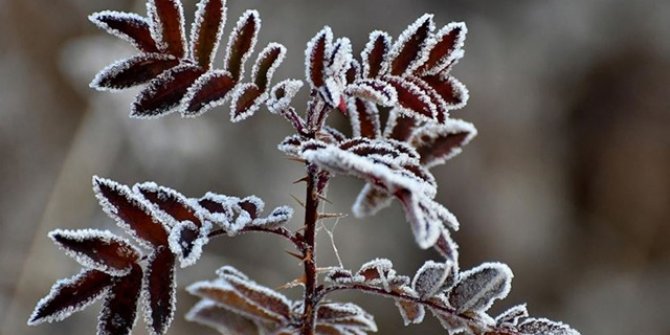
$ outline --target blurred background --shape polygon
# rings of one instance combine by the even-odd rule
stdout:
[[[531,1],[397,0],[284,1],[230,0],[227,30],[246,8],[258,8],[262,17],[261,44],[276,40],[288,46],[288,57],[275,78],[303,78],[303,45],[326,23],[339,36],[350,36],[358,53],[365,44],[369,30],[383,29],[395,36],[424,12],[434,12],[438,25],[464,20],[469,28],[465,57],[453,73],[470,88],[470,105],[452,115],[476,123],[480,134],[455,160],[433,170],[440,184],[438,199],[460,218],[462,229],[454,235],[461,247],[461,266],[465,269],[486,261],[506,261],[516,273],[511,296],[493,307],[494,314],[518,303],[527,302],[532,315],[565,321],[586,335],[670,334],[670,79],[670,2],[649,0]],[[271,207],[286,204],[297,206],[291,195],[303,198],[303,188],[290,182],[303,176],[301,166],[284,158],[274,147],[291,131],[283,119],[264,113],[234,126],[228,120],[228,110],[221,107],[196,120],[184,120],[175,115],[152,121],[130,120],[127,116],[136,89],[121,94],[97,93],[87,87],[93,75],[109,63],[134,53],[130,46],[96,29],[86,18],[89,13],[105,9],[145,12],[142,0],[0,0],[0,273],[0,334],[94,334],[99,303],[61,323],[30,328],[24,325],[35,304],[57,279],[72,276],[80,266],[59,251],[45,236],[52,228],[114,228],[113,222],[102,213],[91,191],[91,176],[97,174],[130,184],[150,179],[195,197],[208,191],[241,196],[257,194]],[[196,300],[182,291],[192,281],[213,278],[215,268],[230,263],[269,287],[278,287],[301,274],[300,264],[280,251],[290,247],[267,236],[250,236],[212,241],[198,265],[179,273],[180,290],[177,316],[170,334],[215,334],[209,329],[184,321],[183,315]],[[354,268],[374,257],[389,257],[401,273],[413,273],[425,260],[439,256],[417,248],[397,204],[371,220],[359,221],[350,216],[339,220],[333,234],[344,266]],[[341,295],[333,299],[353,299],[375,315],[382,334],[445,333],[429,316],[422,325],[404,328],[393,302],[382,298]],[[356,180],[338,177],[329,191],[330,211],[347,212],[362,184]],[[320,265],[338,264],[327,234],[319,234]],[[192,20],[195,0],[185,1],[187,20]],[[133,333],[146,334],[141,320]],[[291,297],[299,297],[299,289],[283,291]]]

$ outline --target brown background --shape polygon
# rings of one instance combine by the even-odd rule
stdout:
[[[481,135],[458,158],[434,170],[440,184],[439,199],[459,217],[463,228],[455,236],[460,245],[463,269],[491,259],[506,262],[516,271],[511,297],[494,305],[494,312],[527,301],[532,314],[568,322],[585,334],[670,334],[670,224],[670,24],[670,2],[613,0],[489,1],[302,0],[260,1],[230,0],[228,29],[245,8],[259,8],[264,23],[260,42],[279,41],[289,48],[288,58],[277,76],[302,78],[303,44],[326,23],[339,35],[350,36],[357,51],[363,47],[369,31],[378,28],[396,35],[423,12],[435,12],[437,24],[465,20],[469,28],[465,58],[454,72],[470,89],[470,104],[453,115],[476,123]],[[144,12],[143,4],[135,1],[41,0],[0,0],[0,334],[93,334],[99,304],[58,324],[29,328],[24,325],[36,301],[47,292],[53,281],[77,273],[77,264],[57,250],[45,236],[51,228],[114,227],[98,207],[90,189],[90,176],[97,174],[129,183],[151,179],[197,197],[208,190],[235,195],[257,194],[270,206],[294,203],[290,195],[302,196],[302,190],[290,182],[302,176],[300,166],[283,158],[274,146],[290,131],[284,121],[267,113],[233,126],[228,120],[227,109],[220,108],[194,121],[172,116],[151,122],[127,119],[134,91],[122,94],[96,93],[86,86],[96,71],[108,63],[133,52],[127,45],[98,31],[85,19],[89,13],[104,9]],[[341,219],[334,234],[344,265],[354,268],[374,257],[390,257],[401,272],[411,273],[435,253],[419,251],[397,205],[372,220]],[[180,289],[198,279],[212,278],[214,269],[231,263],[266,285],[277,287],[299,274],[300,266],[281,251],[288,247],[265,235],[213,241],[199,265],[179,273]],[[372,297],[352,297],[375,315],[382,334],[444,333],[430,317],[423,325],[403,328],[392,302]],[[330,191],[333,211],[348,211],[361,182],[340,177]],[[195,300],[180,290],[179,310],[171,334],[214,332],[183,321],[183,315]],[[326,235],[320,234],[321,265],[337,264]],[[187,17],[190,21],[195,1],[186,1]],[[140,320],[134,334],[146,334]],[[299,291],[289,289],[286,294],[296,297]]]

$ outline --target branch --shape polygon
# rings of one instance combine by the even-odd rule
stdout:
[[[317,302],[324,298],[328,294],[338,291],[351,290],[359,291],[364,293],[378,295],[395,299],[399,299],[416,303],[434,310],[438,310],[455,318],[460,318],[472,329],[476,329],[481,330],[480,334],[491,335],[524,335],[510,329],[502,328],[497,328],[480,324],[476,319],[470,316],[457,313],[456,310],[447,306],[440,305],[432,301],[423,300],[418,297],[415,297],[400,293],[385,291],[384,289],[360,285],[344,286],[346,285],[339,285],[337,286],[331,286],[320,290],[315,298]]]
[[[287,241],[291,243],[295,246],[297,250],[304,251],[306,247],[305,243],[299,238],[292,233],[287,229],[283,227],[271,228],[260,227],[246,226],[237,233],[261,232],[273,234],[282,237]],[[208,238],[212,238],[228,234],[224,229],[218,229],[213,231],[208,234]]]

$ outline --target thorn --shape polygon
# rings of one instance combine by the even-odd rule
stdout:
[[[290,196],[301,206],[304,208],[306,207],[305,203],[300,200],[300,199],[295,196],[291,194]]]
[[[342,218],[347,217],[347,214],[341,213],[318,213],[318,217],[319,219]]]
[[[306,163],[308,162],[304,159],[295,157],[288,157],[287,159],[291,161],[302,163]]]
[[[293,184],[296,184],[302,182],[308,182],[309,178],[310,177],[306,176],[304,177],[303,177],[294,181]]]
[[[283,250],[288,254],[296,258],[301,261],[305,260],[304,259],[304,256],[294,252],[287,250]]]
[[[325,197],[321,195],[318,195],[318,198],[332,205],[333,203]]]

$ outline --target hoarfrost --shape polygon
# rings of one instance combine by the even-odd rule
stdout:
[[[305,77],[313,88],[319,88],[325,84],[324,80],[327,55],[331,54],[333,35],[331,28],[327,25],[308,42],[305,52]]]
[[[450,304],[456,308],[459,313],[469,311],[484,312],[492,305],[495,300],[502,299],[507,296],[511,288],[511,281],[513,277],[512,271],[507,265],[500,263],[484,263],[475,268],[461,273],[459,281],[450,292],[449,299]]]
[[[412,73],[428,59],[429,55],[429,51],[436,42],[430,33],[435,29],[432,14],[425,14],[407,28],[399,37],[390,51],[384,67],[391,75],[400,76],[404,76]]]
[[[292,101],[302,87],[304,83],[300,80],[288,79],[277,84],[272,88],[270,96],[267,102],[268,109],[273,113],[281,113],[282,110],[289,108]]]
[[[58,229],[49,233],[49,237],[69,256],[85,267],[101,271],[114,276],[124,276],[128,274],[141,255],[141,253],[127,241],[119,237],[108,231],[104,231],[91,229],[75,230],[64,230]]]
[[[426,63],[426,66],[421,68],[422,75],[434,75],[439,73],[444,70],[458,59],[462,57],[462,50],[466,38],[467,30],[467,26],[462,22],[451,22],[439,30],[435,35],[436,43],[430,52],[430,55]]]
[[[257,42],[257,38],[261,25],[261,21],[259,13],[254,10],[247,10],[242,14],[237,23],[230,36],[227,47],[227,52],[224,61],[225,69],[229,71],[235,80],[242,80],[244,73],[244,65],[251,54]]]
[[[157,53],[139,54],[138,55],[125,59],[120,60],[106,67],[98,73],[96,75],[89,85],[89,87],[101,91],[117,91],[143,84],[155,78],[165,71],[178,65],[179,61],[174,56]]]
[[[326,303],[319,305],[317,312],[317,322],[321,322],[330,324],[356,328],[365,332],[377,332],[377,326],[372,315],[368,313],[359,306],[352,303]]]
[[[200,300],[186,315],[187,320],[211,327],[223,334],[250,335],[256,335],[260,334],[260,328],[256,323],[249,319],[225,309],[214,302],[209,300]]]
[[[195,81],[204,73],[203,69],[197,66],[188,64],[184,64],[175,67],[164,72],[154,79],[137,95],[135,100],[132,105],[130,117],[134,118],[147,119],[157,118],[173,112],[179,105],[188,90]]]
[[[208,243],[208,234],[211,228],[211,224],[209,222],[205,222],[200,228],[190,221],[183,221],[176,224],[172,229],[168,239],[169,246],[172,251],[178,258],[180,262],[180,267],[184,268],[195,264],[201,255],[203,246]]]
[[[214,70],[206,73],[197,79],[188,89],[186,93],[180,102],[179,107],[183,117],[196,117],[216,107],[223,105],[230,96],[230,92],[234,89],[236,84],[229,72],[224,70]]]
[[[158,48],[152,36],[150,24],[146,18],[134,13],[127,13],[115,11],[103,11],[89,15],[89,20],[97,26],[108,33],[126,41],[130,43],[139,50],[145,52],[157,52]]]
[[[567,325],[560,322],[557,322],[542,318],[529,318],[520,323],[517,329],[521,332],[525,334],[538,335],[579,335],[579,332],[571,328]]]
[[[226,21],[226,13],[227,9],[225,0],[201,0],[197,5],[197,9],[195,14],[195,18],[192,24],[190,38],[190,56],[200,65],[208,69],[212,67],[212,61],[216,55]]]
[[[135,325],[137,312],[137,303],[140,298],[143,278],[142,269],[139,265],[135,265],[132,270],[127,276],[119,278],[115,278],[115,282],[107,295],[103,303],[103,308],[99,315],[98,328],[98,335],[125,335],[130,334],[131,330]]]
[[[231,122],[239,122],[244,120],[253,115],[268,98],[268,94],[266,92],[262,92],[256,84],[252,83],[245,83],[240,85],[233,91],[231,101]]]
[[[182,4],[180,0],[147,0],[147,11],[151,21],[152,35],[157,42],[160,49],[166,51],[179,58],[184,58],[186,51],[186,38],[184,24],[184,17]]]
[[[412,324],[418,324],[422,322],[425,316],[425,310],[424,306],[416,302],[410,300],[402,299],[394,299],[395,303],[398,308],[403,320],[405,326]],[[409,297],[418,298],[418,293],[409,287],[400,287],[399,292],[397,292]]]
[[[176,271],[174,261],[174,256],[169,248],[163,247],[157,247],[149,258],[143,280],[141,309],[143,310],[144,318],[150,334],[155,335],[162,335],[166,333],[174,317],[174,313],[176,309]]]
[[[57,281],[52,287],[49,293],[37,303],[36,307],[28,321],[28,325],[33,326],[46,322],[55,322],[60,321],[79,311],[83,310],[108,292],[109,288],[112,283],[112,277],[102,272],[95,270],[84,269],[78,274],[70,278]]]
[[[520,304],[522,305],[517,305],[510,308],[495,318],[496,325],[501,326],[513,326],[517,325],[520,319],[528,317],[529,315],[526,304]]]
[[[272,42],[266,46],[266,48],[259,54],[257,59],[252,68],[252,78],[261,91],[267,91],[268,86],[271,81],[275,71],[280,66],[284,59],[286,54],[286,48],[281,44]]]
[[[370,33],[369,40],[361,54],[363,69],[363,78],[374,78],[379,77],[382,73],[382,66],[386,63],[389,52],[392,46],[391,44],[392,38],[388,33],[377,30]]]
[[[352,211],[355,217],[362,218],[374,215],[391,204],[394,198],[387,192],[369,183],[367,183],[360,192],[352,208]]]
[[[432,261],[427,261],[416,273],[412,281],[412,287],[423,300],[434,295],[440,291],[451,272],[451,262],[448,261],[440,263]]]
[[[347,86],[345,90],[346,94],[361,98],[382,106],[389,107],[393,106],[397,103],[398,95],[396,90],[386,82],[381,80],[361,80]]]
[[[432,121],[436,119],[437,113],[437,108],[427,93],[415,84],[399,77],[389,77],[385,80],[390,83],[394,88],[397,91],[399,104],[399,111],[408,116],[425,121]]]
[[[414,146],[421,157],[421,164],[427,168],[442,164],[462,152],[462,147],[469,143],[477,134],[476,128],[470,123],[461,120],[447,119],[443,124],[431,123],[425,125],[417,129],[413,134],[410,143]]]

